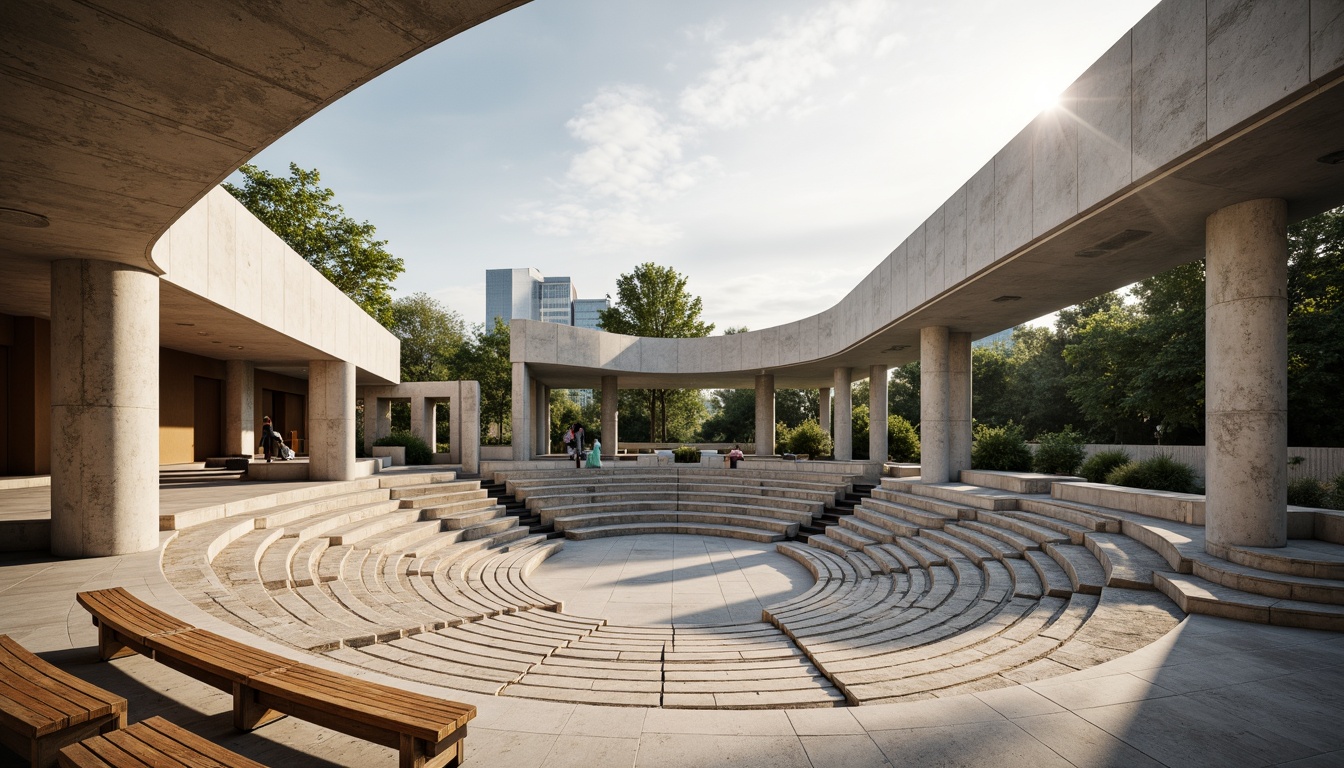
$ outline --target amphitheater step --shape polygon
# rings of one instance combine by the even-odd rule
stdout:
[[[923,483],[893,478],[884,478],[883,488],[923,497],[936,499],[961,506],[993,511],[1013,510],[1017,508],[1018,495],[994,489],[963,483]]]
[[[1154,572],[1171,573],[1172,569],[1164,559],[1147,547],[1121,534],[1094,532],[1087,535],[1085,545],[1101,565],[1105,574],[1105,586],[1110,587],[1146,590],[1154,589],[1153,576]]]
[[[1034,552],[1030,551],[1024,553],[1024,558],[1034,569],[1041,583],[1043,594],[1047,596],[1066,598],[1072,594],[1072,583],[1068,575],[1060,565],[1045,552]]]
[[[1291,539],[1284,548],[1230,547],[1227,556],[1228,560],[1237,564],[1282,574],[1310,578],[1344,580],[1344,546],[1326,541]]]
[[[725,525],[679,523],[643,523],[639,524],[599,526],[567,530],[563,533],[567,539],[584,540],[614,536],[645,534],[667,534],[680,533],[734,538],[763,543],[777,542],[786,539],[784,535],[756,529]]]
[[[1120,533],[1120,522],[1111,511],[1082,504],[1051,499],[1047,500],[1041,499],[1021,498],[1019,502],[1019,510],[1038,514],[1064,521],[1095,531],[1111,533]]]
[[[1079,525],[1052,517],[1029,512],[1011,511],[1003,514],[1008,517],[1014,518],[1039,527],[1055,531],[1067,537],[1071,544],[1082,545],[1085,535],[1096,529]]]
[[[1072,591],[1078,593],[1097,595],[1101,594],[1106,578],[1103,568],[1087,548],[1083,546],[1070,544],[1048,543],[1043,546],[1044,551],[1060,565],[1068,576]]]
[[[1267,624],[1337,631],[1344,631],[1344,606],[1279,599],[1246,592],[1221,585],[1196,576],[1176,573],[1154,573],[1155,586],[1187,613],[1196,613]]]

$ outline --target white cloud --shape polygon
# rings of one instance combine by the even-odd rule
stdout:
[[[881,0],[852,0],[848,2],[832,2],[800,19],[786,19],[779,23],[774,34],[753,41],[726,45],[716,56],[715,66],[682,92],[678,101],[682,112],[696,122],[719,128],[733,127],[781,113],[797,116],[811,111],[807,104],[811,89],[820,81],[835,75],[843,61],[874,49],[873,39],[890,7]]]

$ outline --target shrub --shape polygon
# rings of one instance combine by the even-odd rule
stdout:
[[[1111,485],[1184,493],[1193,493],[1197,490],[1195,470],[1188,465],[1177,461],[1170,456],[1165,454],[1152,457],[1139,462],[1128,462],[1117,467],[1108,474],[1105,481]]]
[[[1108,450],[1099,452],[1086,459],[1078,470],[1079,474],[1090,482],[1099,483],[1109,482],[1108,477],[1113,470],[1132,461],[1129,456],[1124,450]]]
[[[411,465],[428,465],[433,463],[433,453],[425,441],[409,432],[403,431],[393,431],[390,435],[376,440],[374,446],[402,446],[406,448],[406,464]]]
[[[1323,483],[1314,477],[1307,476],[1290,480],[1287,486],[1287,503],[1291,505],[1308,507],[1323,508],[1327,505],[1330,491]]]
[[[774,454],[781,455],[789,451],[789,446],[793,431],[783,422],[777,422],[775,432],[775,439]]]
[[[918,433],[910,422],[902,416],[892,414],[888,419],[888,455],[890,459],[900,462],[917,462],[920,458],[920,445]]]
[[[832,455],[833,449],[832,437],[814,420],[809,420],[804,422],[790,432],[787,445],[788,451],[795,454],[806,454],[813,458]]]
[[[1032,455],[1024,437],[1022,428],[1011,422],[1001,427],[979,427],[972,448],[972,465],[974,469],[1008,471],[1027,471],[1031,469]]]
[[[1038,447],[1033,458],[1033,467],[1036,472],[1048,474],[1070,475],[1074,473],[1086,458],[1083,435],[1067,425],[1062,431],[1051,433],[1044,433],[1038,436]]]
[[[687,446],[683,445],[673,450],[674,458],[674,463],[698,463],[700,460],[700,450],[692,446]]]
[[[1325,503],[1327,508],[1337,510],[1344,510],[1344,473],[1340,473],[1333,481]]]

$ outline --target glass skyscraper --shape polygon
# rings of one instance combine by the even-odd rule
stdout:
[[[486,270],[486,328],[492,327],[496,317],[506,321],[519,318],[597,329],[599,313],[610,306],[610,299],[578,299],[577,291],[569,277],[546,277],[534,268]]]

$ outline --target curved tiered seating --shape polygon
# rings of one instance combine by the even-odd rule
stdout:
[[[495,476],[547,525],[573,539],[580,540],[607,536],[658,533],[682,533],[720,536],[767,542],[793,537],[802,526],[809,525],[848,491],[854,477],[800,472],[669,468],[655,468],[498,472]]]

